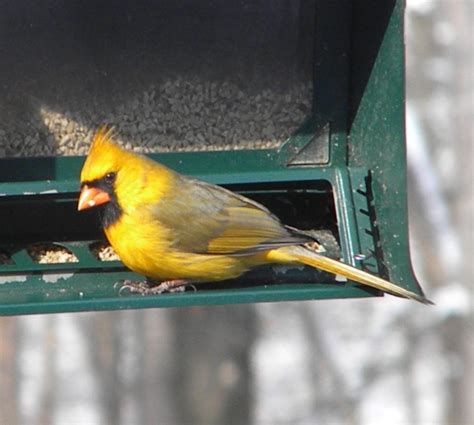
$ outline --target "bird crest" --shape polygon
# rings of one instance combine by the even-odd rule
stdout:
[[[106,124],[102,124],[104,125],[100,126],[94,135],[92,142],[92,147],[93,147],[106,144],[113,143],[112,137],[114,132],[114,127]]]
[[[126,157],[130,156],[130,154],[120,147],[113,139],[113,127],[105,125],[102,125],[96,132],[93,138],[90,151],[81,173],[81,182],[90,181],[104,177],[109,172],[117,172],[120,167],[126,162]]]

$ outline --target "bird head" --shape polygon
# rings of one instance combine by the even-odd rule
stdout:
[[[112,137],[112,128],[103,126],[95,133],[91,149],[82,169],[80,178],[81,184],[81,192],[78,203],[78,211],[105,204],[115,199],[115,188],[117,181],[119,175],[130,154],[113,142]]]
[[[111,128],[103,126],[95,133],[90,151],[82,169],[80,178],[81,184],[81,191],[78,203],[79,211],[102,205],[102,224],[107,227],[117,221],[125,211],[131,212],[138,209],[142,212],[151,207],[169,190],[173,183],[179,181],[178,175],[166,167],[144,156],[123,149],[113,141]]]

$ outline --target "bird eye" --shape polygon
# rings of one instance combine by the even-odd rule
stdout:
[[[115,180],[116,174],[117,173],[112,172],[111,173],[107,173],[105,177],[105,179],[107,183],[111,183]]]

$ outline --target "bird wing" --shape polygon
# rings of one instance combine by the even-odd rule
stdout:
[[[303,235],[294,234],[291,230],[283,226],[277,217],[258,203],[221,187],[182,176],[178,176],[175,187],[159,200],[154,209],[153,214],[163,227],[167,229],[174,249],[185,252],[209,254],[245,255],[284,246],[306,243],[310,238]]]

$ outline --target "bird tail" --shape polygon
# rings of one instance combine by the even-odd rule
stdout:
[[[358,283],[378,289],[393,295],[414,300],[428,305],[433,303],[422,295],[412,292],[381,278],[331,258],[326,257],[301,246],[291,246],[287,247],[283,247],[269,251],[267,255],[268,260],[276,263],[287,264],[301,263],[324,271],[343,276]]]

